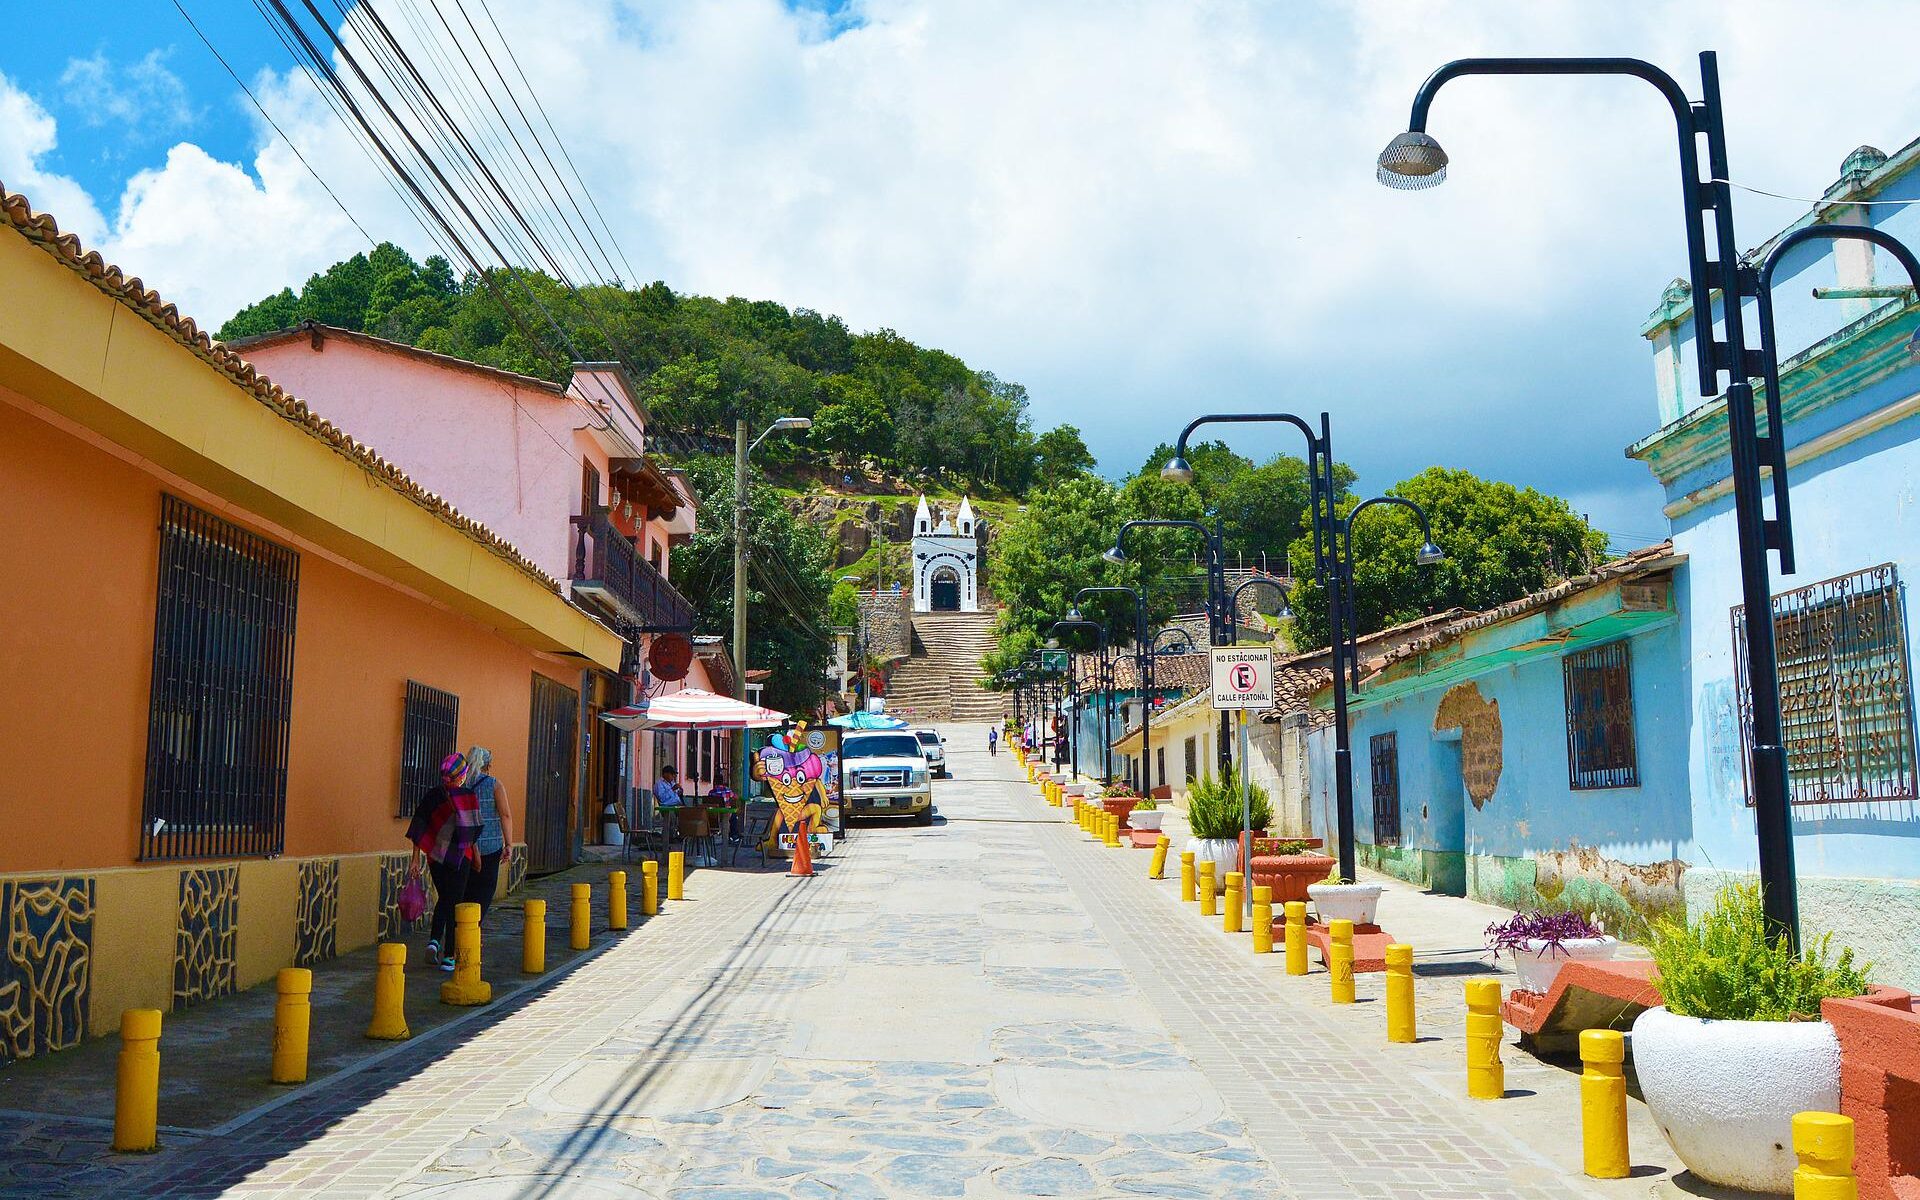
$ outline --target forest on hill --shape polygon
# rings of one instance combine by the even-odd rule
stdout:
[[[563,383],[571,361],[621,361],[631,370],[657,430],[683,435],[683,444],[716,448],[742,416],[757,430],[781,415],[811,416],[816,425],[806,438],[771,439],[755,457],[776,471],[784,464],[861,468],[914,485],[974,488],[988,494],[1023,496],[1036,480],[1093,467],[1093,459],[1071,425],[1034,433],[1025,387],[972,367],[946,351],[920,346],[888,329],[856,334],[837,316],[771,302],[683,294],[658,281],[640,287],[596,286],[573,289],[542,273],[523,269],[460,276],[438,255],[420,262],[396,245],[384,243],[240,310],[219,329],[217,337],[232,339],[279,330],[308,319]],[[540,327],[523,325],[527,313],[539,314]]]

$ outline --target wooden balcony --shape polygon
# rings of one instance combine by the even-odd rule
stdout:
[[[575,550],[571,583],[574,597],[592,600],[623,621],[638,626],[641,632],[690,631],[694,616],[692,604],[610,523],[605,509],[596,509],[590,516],[569,518],[575,534]]]

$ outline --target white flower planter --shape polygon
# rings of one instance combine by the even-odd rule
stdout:
[[[1545,940],[1531,939],[1511,951],[1514,969],[1519,978],[1519,987],[1526,991],[1544,994],[1550,989],[1562,966],[1568,961],[1606,961],[1614,958],[1618,947],[1617,939],[1605,935],[1594,938],[1565,939],[1556,950]]]
[[[1826,1022],[1714,1021],[1670,1014],[1665,1007],[1654,1007],[1636,1018],[1631,1037],[1632,1057],[1645,1102],[1676,1155],[1696,1175],[1712,1183],[1770,1194],[1793,1194],[1792,1116],[1804,1110],[1837,1112],[1840,1101],[1840,1050],[1837,1036]]]
[[[1374,924],[1379,899],[1384,889],[1380,884],[1320,884],[1308,885],[1308,893],[1314,904],[1318,920],[1325,924],[1337,919],[1349,919],[1357,926]]]
[[[1225,875],[1238,869],[1238,842],[1231,839],[1196,839],[1190,839],[1185,848],[1194,853],[1196,875],[1201,862],[1208,861],[1215,863],[1214,874],[1214,888],[1217,893],[1225,891]]]
[[[1148,811],[1136,809],[1130,811],[1128,818],[1129,827],[1136,830],[1157,832],[1161,830],[1165,814],[1164,810],[1157,809]]]

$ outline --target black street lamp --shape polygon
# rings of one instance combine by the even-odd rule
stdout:
[[[1799,948],[1797,900],[1785,747],[1782,734],[1767,549],[1778,551],[1782,573],[1793,572],[1783,429],[1774,420],[1764,438],[1758,432],[1751,377],[1769,374],[1766,355],[1748,348],[1742,302],[1749,297],[1766,304],[1762,273],[1741,266],[1733,219],[1726,139],[1716,55],[1708,50],[1699,55],[1703,99],[1694,103],[1671,75],[1643,60],[1624,58],[1482,58],[1455,60],[1435,70],[1415,95],[1407,132],[1396,136],[1378,158],[1377,175],[1382,184],[1407,190],[1434,186],[1444,179],[1449,158],[1426,130],[1431,103],[1441,85],[1466,75],[1620,75],[1638,78],[1654,86],[1668,102],[1676,122],[1700,395],[1710,399],[1720,394],[1724,374],[1739,564],[1747,626],[1746,650],[1751,702],[1752,742],[1748,750],[1760,879],[1769,925]],[[1771,468],[1777,515],[1767,517],[1762,482],[1763,465]],[[1712,295],[1719,290],[1724,339],[1716,337]],[[1701,175],[1697,138],[1706,138],[1707,172]],[[1707,257],[1707,226],[1713,229],[1713,258]]]
[[[1120,566],[1128,561],[1124,546],[1126,535],[1135,528],[1181,528],[1195,530],[1201,535],[1205,549],[1206,603],[1210,645],[1225,646],[1231,644],[1232,634],[1224,609],[1226,596],[1223,533],[1222,524],[1217,518],[1212,528],[1197,520],[1148,518],[1125,521],[1117,532],[1114,546],[1102,555],[1106,561]],[[1217,757],[1222,778],[1230,771],[1232,764],[1228,713],[1224,709],[1218,714]]]
[[[1343,669],[1343,663],[1358,663],[1357,632],[1354,624],[1350,532],[1352,518],[1372,503],[1397,503],[1413,509],[1427,528],[1425,512],[1412,502],[1395,498],[1379,498],[1356,507],[1344,520],[1335,511],[1339,492],[1330,442],[1330,417],[1323,411],[1317,430],[1302,418],[1290,413],[1238,414],[1209,414],[1191,420],[1177,438],[1174,457],[1162,468],[1162,477],[1175,482],[1191,482],[1194,475],[1184,455],[1192,433],[1208,424],[1278,423],[1293,426],[1306,437],[1309,498],[1315,574],[1327,592],[1329,643],[1333,672],[1335,750],[1334,770],[1339,866],[1342,878],[1355,879],[1356,867],[1350,735],[1347,710],[1350,675],[1357,683],[1357,670]],[[1415,560],[1426,564],[1442,557],[1429,532]]]
[[[1257,586],[1272,587],[1279,597],[1281,607],[1278,616],[1284,617],[1290,615],[1288,591],[1276,579],[1255,575],[1245,580],[1232,591],[1228,607],[1232,635],[1230,644],[1239,645],[1240,615],[1240,596],[1250,588]]]
[[[1099,661],[1096,689],[1104,688],[1110,701],[1111,684],[1110,669],[1107,662],[1108,642],[1107,628],[1104,623],[1087,620],[1079,616],[1077,608],[1070,610],[1070,616],[1056,622],[1050,627],[1056,642],[1062,629],[1088,629],[1096,632]],[[1073,704],[1070,727],[1072,766],[1074,774],[1078,777],[1078,690],[1075,682],[1075,666],[1070,652],[1068,661],[1070,686],[1073,692]],[[1110,780],[1110,738],[1103,738],[1102,755],[1103,779]],[[1103,704],[1102,732],[1106,734],[1105,712],[1111,704]]]
[[[1150,748],[1152,693],[1151,646],[1147,631],[1148,623],[1147,597],[1144,585],[1139,588],[1123,585],[1084,586],[1075,594],[1074,603],[1067,615],[1068,620],[1080,620],[1079,602],[1091,595],[1105,593],[1123,593],[1133,597],[1135,608],[1134,654],[1138,679],[1143,699],[1140,791],[1143,796],[1151,796],[1152,784]]]

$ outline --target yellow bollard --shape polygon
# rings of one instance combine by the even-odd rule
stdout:
[[[642,862],[642,914],[646,917],[657,916],[659,909],[659,885],[658,862],[651,860]]]
[[[1196,863],[1198,872],[1197,885],[1200,903],[1200,912],[1203,917],[1211,917],[1216,915],[1216,896],[1214,885],[1216,865],[1212,860],[1202,860]]]
[[[160,1058],[158,1048],[162,1019],[160,1009],[128,1009],[122,1014],[112,1149],[123,1152],[149,1152],[157,1149],[157,1106]]]
[[[1387,946],[1385,951],[1387,1034],[1389,1043],[1414,1043],[1417,1039],[1412,967],[1414,949],[1408,944],[1395,943]]]
[[[1468,1011],[1465,1030],[1469,1097],[1477,1099],[1499,1099],[1504,1097],[1504,1067],[1500,1058],[1500,1048],[1503,1037],[1503,1025],[1500,1011],[1502,988],[1498,980],[1477,979],[1466,981],[1465,989]]]
[[[684,851],[671,851],[668,857],[668,874],[667,897],[669,901],[684,901],[685,857]]]
[[[1195,855],[1192,851],[1182,851],[1180,857],[1180,876],[1181,898],[1182,902],[1193,902],[1197,899]]]
[[[1238,871],[1226,874],[1224,901],[1222,912],[1222,923],[1223,931],[1229,933],[1238,933],[1242,931],[1242,922],[1245,899],[1243,890],[1244,884],[1244,875]]]
[[[522,969],[524,974],[541,974],[545,968],[547,904],[544,899],[529,898],[523,901],[523,952]]]
[[[1149,868],[1149,878],[1157,880],[1165,878],[1166,859],[1170,848],[1170,839],[1164,835],[1160,835],[1156,840]]]
[[[1266,954],[1272,952],[1272,890],[1270,885],[1257,885],[1253,888],[1252,921],[1253,952],[1257,954]]]
[[[570,945],[573,950],[580,951],[589,948],[591,936],[591,886],[586,883],[576,883],[571,886]]]
[[[482,978],[482,956],[479,924],[481,911],[478,903],[462,903],[456,905],[454,938],[456,967],[453,978],[441,986],[441,1003],[458,1006],[473,1006],[487,1003],[492,999],[491,985]]]
[[[1355,985],[1353,963],[1353,921],[1341,917],[1330,922],[1330,942],[1327,959],[1330,978],[1331,1001],[1335,1004],[1351,1004],[1355,1002]]]
[[[1580,1033],[1579,1044],[1584,1070],[1580,1081],[1584,1170],[1589,1177],[1604,1179],[1627,1178],[1630,1172],[1627,1114],[1627,1093],[1623,1070],[1625,1043],[1621,1031],[1588,1028]],[[1798,1148],[1798,1127],[1796,1122],[1796,1152]]]
[[[300,1083],[306,1080],[311,1017],[312,972],[308,968],[280,968],[276,977],[277,994],[270,1080],[275,1083]]]
[[[1794,1200],[1857,1200],[1859,1193],[1854,1169],[1855,1133],[1853,1119],[1837,1114],[1807,1110],[1792,1117],[1792,1142],[1799,1164],[1794,1173]]]
[[[1291,975],[1305,975],[1309,972],[1308,953],[1305,931],[1305,901],[1289,901],[1284,905],[1285,923],[1285,946],[1286,974]]]
[[[1108,812],[1105,819],[1105,845],[1110,848],[1121,848],[1119,817]]]
[[[622,931],[628,928],[627,874],[624,870],[610,872],[608,880],[609,894],[609,929],[616,931]]]
[[[364,1036],[376,1040],[407,1040],[411,1035],[404,1015],[406,947],[404,943],[389,942],[378,945],[373,1015]]]

